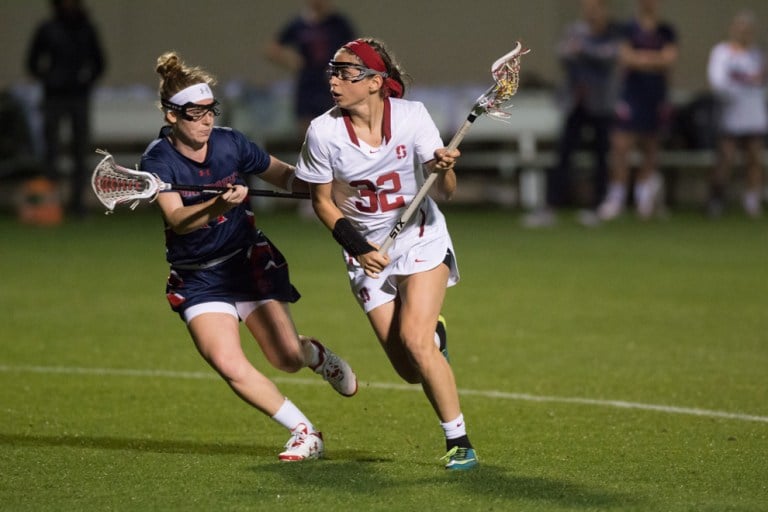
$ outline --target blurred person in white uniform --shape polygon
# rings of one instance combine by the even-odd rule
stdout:
[[[708,205],[708,215],[715,217],[722,215],[726,200],[726,191],[730,175],[740,150],[743,154],[745,171],[745,184],[742,200],[743,209],[751,218],[762,216],[763,157],[764,141],[768,131],[768,113],[766,103],[767,62],[765,53],[756,43],[756,19],[750,11],[741,11],[735,15],[730,25],[729,38],[715,45],[711,51],[707,68],[709,83],[718,101],[718,158],[710,177],[710,195]]]

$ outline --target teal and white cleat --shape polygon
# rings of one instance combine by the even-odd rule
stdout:
[[[459,447],[455,446],[450,450],[440,459],[447,461],[445,468],[447,470],[469,470],[478,466],[479,462],[475,450],[472,448]]]

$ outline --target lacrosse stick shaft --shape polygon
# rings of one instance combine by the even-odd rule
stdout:
[[[503,109],[503,104],[514,95],[518,87],[519,60],[520,56],[528,53],[529,49],[523,49],[519,41],[513,50],[494,62],[491,68],[495,83],[481,96],[476,101],[466,120],[447,146],[447,150],[455,151],[475,120],[480,116],[486,113],[499,116]],[[395,239],[405,227],[436,180],[439,175],[435,172],[431,172],[427,177],[424,183],[393,227],[388,236],[379,249],[379,254],[385,254],[394,242]]]
[[[425,181],[407,208],[400,217],[379,250],[379,254],[385,254],[394,242],[395,239],[404,228],[406,224],[411,218],[435,182],[438,176],[438,172],[432,172],[427,177]],[[459,145],[475,120],[479,116],[472,112],[451,140],[447,148],[450,151],[457,149]]]
[[[182,191],[194,191],[213,194],[219,194],[227,191],[228,187],[212,185],[191,185],[174,184],[162,182],[157,175],[142,171],[129,169],[116,164],[111,154],[104,150],[96,151],[105,156],[95,168],[91,178],[92,188],[98,199],[108,208],[108,212],[112,212],[117,204],[129,204],[132,210],[143,200],[154,201],[160,192],[173,190]],[[311,194],[304,192],[282,192],[264,189],[249,189],[247,195],[278,198],[309,199]]]
[[[254,189],[248,188],[248,196],[255,196],[281,198],[302,199],[309,199],[311,195],[307,192],[282,192],[263,189]],[[168,184],[165,190],[188,191],[197,191],[215,194],[226,192],[229,188],[216,186],[198,185]]]

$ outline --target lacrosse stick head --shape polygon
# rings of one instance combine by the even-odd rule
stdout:
[[[495,83],[488,91],[479,98],[477,103],[480,113],[486,114],[499,119],[506,119],[510,115],[508,110],[511,106],[511,99],[517,91],[519,84],[520,62],[522,56],[530,52],[528,48],[523,48],[521,43],[517,42],[513,50],[496,60],[491,67],[491,72]]]
[[[91,179],[92,187],[99,201],[108,209],[107,213],[111,213],[118,204],[130,203],[130,208],[134,209],[142,199],[154,200],[162,187],[162,183],[155,175],[145,172],[128,169],[117,164],[111,154],[102,150],[96,152],[104,155],[104,157],[95,168]]]

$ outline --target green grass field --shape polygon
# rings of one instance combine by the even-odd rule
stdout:
[[[300,331],[320,337],[352,363],[362,381],[355,398],[341,398],[309,370],[290,376],[267,367],[253,342],[245,342],[252,359],[325,432],[327,460],[298,464],[278,464],[276,456],[288,436],[281,428],[237,399],[198,356],[182,324],[166,305],[163,290],[166,273],[160,220],[155,211],[120,211],[47,230],[20,226],[9,215],[0,218],[0,510],[136,510],[428,511],[453,509],[471,511],[763,511],[768,510],[768,223],[748,221],[736,215],[712,223],[695,214],[677,213],[667,220],[644,223],[629,218],[592,230],[567,221],[551,229],[531,231],[520,229],[515,212],[446,208],[462,272],[462,283],[449,291],[446,305],[451,355],[471,436],[483,465],[468,474],[448,474],[438,460],[444,450],[441,429],[419,388],[401,384],[376,344],[350,293],[335,243],[322,227],[285,212],[262,216],[260,225],[290,259],[294,282],[304,295],[293,311]]]

